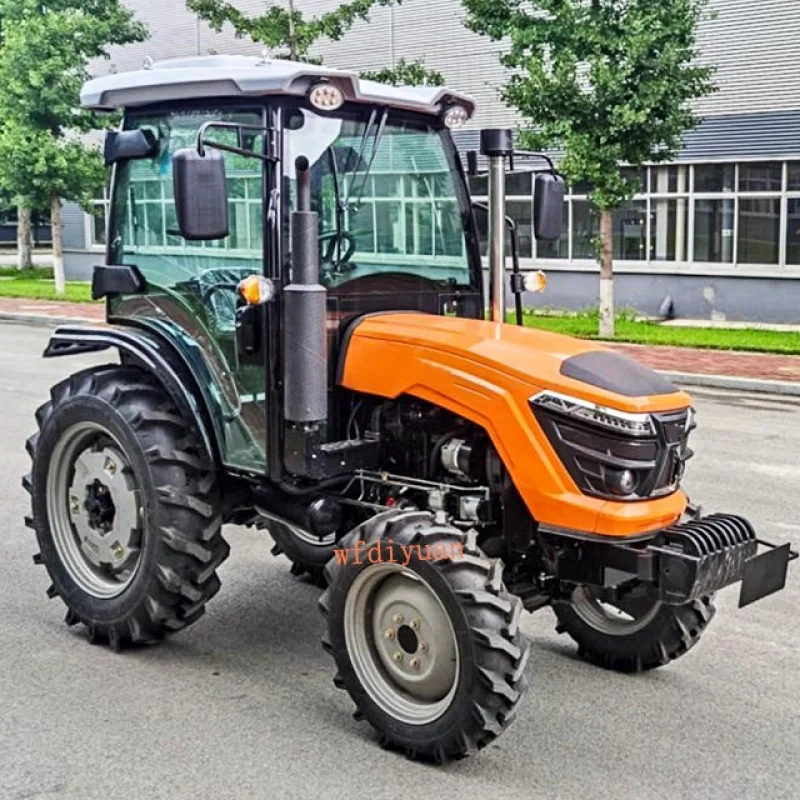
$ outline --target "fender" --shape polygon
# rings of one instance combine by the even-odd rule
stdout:
[[[542,331],[480,320],[411,313],[385,313],[361,317],[348,331],[339,355],[338,383],[350,390],[390,398],[409,395],[428,401],[474,422],[487,432],[534,519],[548,527],[616,537],[639,536],[665,528],[681,518],[688,502],[680,490],[667,496],[633,502],[614,501],[583,494],[568,473],[530,409],[529,398],[545,388],[629,412],[663,412],[685,408],[691,404],[689,396],[650,371],[600,345]],[[616,365],[625,379],[615,388],[613,371],[592,377],[586,374],[600,356],[601,366]],[[621,394],[624,385],[636,385],[627,376],[638,378],[646,391]]]
[[[187,363],[183,355],[164,337],[152,331],[136,328],[105,325],[88,326],[61,326],[56,329],[43,353],[43,357],[48,358],[85,353],[99,352],[112,348],[119,352],[121,360],[135,363],[154,375],[164,387],[187,418],[194,420],[200,433],[208,459],[218,467],[221,463],[219,447],[221,432],[216,421],[220,418],[215,402],[202,388],[202,383]],[[210,380],[206,380],[204,385],[211,386]]]

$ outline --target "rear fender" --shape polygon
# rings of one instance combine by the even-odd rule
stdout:
[[[162,384],[187,419],[194,420],[203,442],[207,457],[218,467],[221,463],[219,445],[221,432],[215,422],[220,419],[221,410],[208,392],[203,391],[202,385],[211,386],[211,380],[200,381],[179,351],[165,338],[153,332],[139,329],[105,326],[63,326],[56,329],[43,353],[45,358],[103,351],[112,348],[118,351],[122,360],[136,364],[150,373]]]

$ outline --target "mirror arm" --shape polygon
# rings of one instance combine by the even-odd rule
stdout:
[[[518,242],[517,227],[515,221],[510,217],[506,216],[506,222],[510,235],[512,254],[512,290],[514,295],[516,324],[523,327],[522,292],[522,283],[520,271],[520,263]]]
[[[198,130],[196,143],[197,151],[201,157],[205,157],[205,148],[209,147],[221,151],[228,152],[250,158],[256,158],[262,161],[274,163],[277,158],[252,151],[246,150],[241,147],[242,139],[242,131],[247,130],[256,131],[266,136],[270,132],[261,126],[257,126],[218,121],[211,121],[202,124]],[[222,128],[236,131],[238,147],[208,140],[205,135],[210,128]]]
[[[519,252],[517,229],[516,222],[510,217],[506,215],[505,219],[508,230],[509,229],[512,253],[512,291],[515,297],[515,309],[516,323],[519,327],[523,325],[523,314],[521,298],[522,286]],[[472,207],[482,210],[488,215],[489,212],[488,205],[473,201]]]

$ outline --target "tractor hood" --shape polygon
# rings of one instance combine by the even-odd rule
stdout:
[[[513,385],[531,393],[546,388],[623,411],[636,413],[680,409],[689,405],[689,397],[657,373],[610,348],[594,343],[535,329],[464,318],[398,312],[377,314],[362,318],[351,331],[341,355],[340,380],[348,388],[396,397],[400,393],[416,394],[413,388],[421,379],[421,373],[435,367],[454,378],[464,371],[509,390]],[[447,386],[438,386],[439,391],[447,391]]]
[[[647,534],[673,524],[686,509],[686,497],[680,490],[657,498],[628,503],[583,494],[535,417],[530,400],[543,389],[627,413],[656,414],[687,409],[691,398],[657,374],[607,347],[543,331],[472,319],[394,312],[364,316],[353,325],[342,343],[338,371],[338,384],[354,391],[389,398],[407,395],[428,401],[485,429],[533,517],[541,524],[615,537]]]

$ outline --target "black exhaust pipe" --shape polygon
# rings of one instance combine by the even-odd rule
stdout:
[[[297,185],[297,209],[291,216],[292,257],[291,262],[291,283],[285,287],[283,296],[284,342],[283,346],[284,374],[284,416],[288,423],[324,426],[327,419],[328,405],[327,392],[326,289],[319,284],[318,225],[318,213],[311,211],[311,177],[308,159],[300,155],[295,162]]]
[[[297,209],[291,216],[292,255],[291,264],[291,283],[283,289],[283,320],[284,408],[284,466],[290,475],[322,482],[338,475],[349,474],[360,468],[374,468],[377,463],[378,440],[360,440],[328,441],[328,393],[327,292],[320,283],[319,260],[319,227],[318,214],[311,211],[311,178],[309,160],[301,155],[295,162],[297,185]]]

